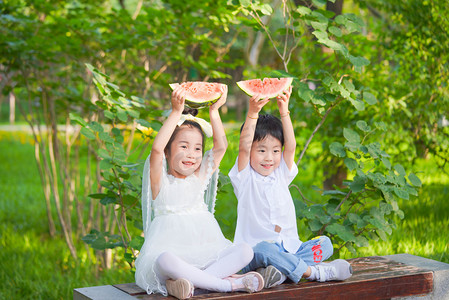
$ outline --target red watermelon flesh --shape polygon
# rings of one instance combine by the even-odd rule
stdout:
[[[202,82],[197,81],[193,82],[173,83],[169,85],[173,90],[180,85],[186,92],[186,97],[185,104],[192,108],[197,108],[208,107],[214,103],[220,98],[222,94],[221,89],[224,84],[212,82]]]
[[[263,80],[257,79],[242,81],[237,82],[237,86],[250,96],[254,96],[256,94],[260,94],[262,98],[273,98],[278,96],[292,84],[293,78],[264,78]]]

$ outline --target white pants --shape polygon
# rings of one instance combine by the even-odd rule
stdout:
[[[216,261],[203,270],[189,264],[170,252],[164,252],[156,259],[156,266],[157,274],[161,282],[165,282],[168,279],[178,279],[183,278],[189,280],[195,287],[220,292],[227,292],[231,291],[231,286],[230,281],[222,279],[236,273],[249,264],[253,257],[253,250],[248,244],[238,244],[230,247],[224,250]]]

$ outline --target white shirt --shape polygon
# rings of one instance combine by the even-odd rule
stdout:
[[[279,243],[283,243],[284,248],[291,253],[295,253],[302,243],[299,239],[297,228],[295,209],[292,197],[289,191],[288,186],[299,172],[295,163],[289,171],[282,154],[280,165],[270,175],[266,176],[261,175],[254,170],[249,164],[242,170],[238,172],[238,159],[229,174],[236,195],[238,200],[238,215],[234,243],[238,243],[245,242],[253,246],[262,241],[274,241]],[[274,230],[276,225],[280,226],[281,230],[279,233]]]

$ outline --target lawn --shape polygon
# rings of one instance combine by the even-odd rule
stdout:
[[[0,158],[2,170],[0,174],[0,250],[0,299],[72,299],[74,288],[88,286],[130,282],[134,280],[133,276],[125,263],[118,263],[110,270],[99,270],[88,258],[82,242],[76,243],[80,256],[79,261],[73,261],[62,237],[55,239],[50,238],[47,232],[47,222],[41,185],[34,159],[34,150],[29,136],[24,133],[8,133],[0,131]],[[418,172],[424,184],[419,196],[399,203],[405,214],[404,220],[398,220],[398,228],[390,237],[388,241],[371,241],[369,247],[360,249],[359,256],[395,254],[400,253],[409,253],[449,263],[448,247],[449,209],[449,176],[441,174],[432,161],[420,160],[415,166],[413,171]],[[236,201],[229,183],[218,196],[216,215],[226,236],[232,239],[235,226]],[[300,167],[301,174],[295,181],[312,200],[315,192],[309,187],[313,184],[318,184],[314,171],[316,167],[312,162],[305,160]],[[222,173],[227,174],[235,161],[237,148],[235,141],[232,142],[221,166]],[[300,221],[299,226],[300,237],[304,239],[308,234]],[[350,254],[346,253],[344,258],[352,258]]]

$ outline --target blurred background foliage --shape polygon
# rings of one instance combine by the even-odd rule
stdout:
[[[449,126],[448,115],[449,26],[447,1],[322,0],[224,1],[145,1],[141,0],[85,1],[0,0],[0,159],[4,171],[0,177],[1,264],[0,291],[1,298],[69,298],[74,287],[133,281],[133,261],[141,245],[140,182],[143,161],[151,150],[151,143],[170,105],[169,83],[190,80],[218,81],[229,85],[228,101],[222,112],[230,145],[221,167],[220,188],[215,214],[226,236],[232,240],[235,227],[237,203],[227,176],[237,156],[238,130],[246,113],[247,96],[236,88],[235,82],[243,79],[291,76],[295,78],[290,108],[298,144],[297,160],[300,171],[291,188],[297,210],[299,233],[302,241],[321,233],[331,236],[337,251],[333,258],[391,254],[405,252],[447,262],[448,241],[443,232],[449,228],[447,218]],[[276,104],[270,103],[263,111],[276,114]],[[208,118],[206,111],[200,111],[200,117]]]

